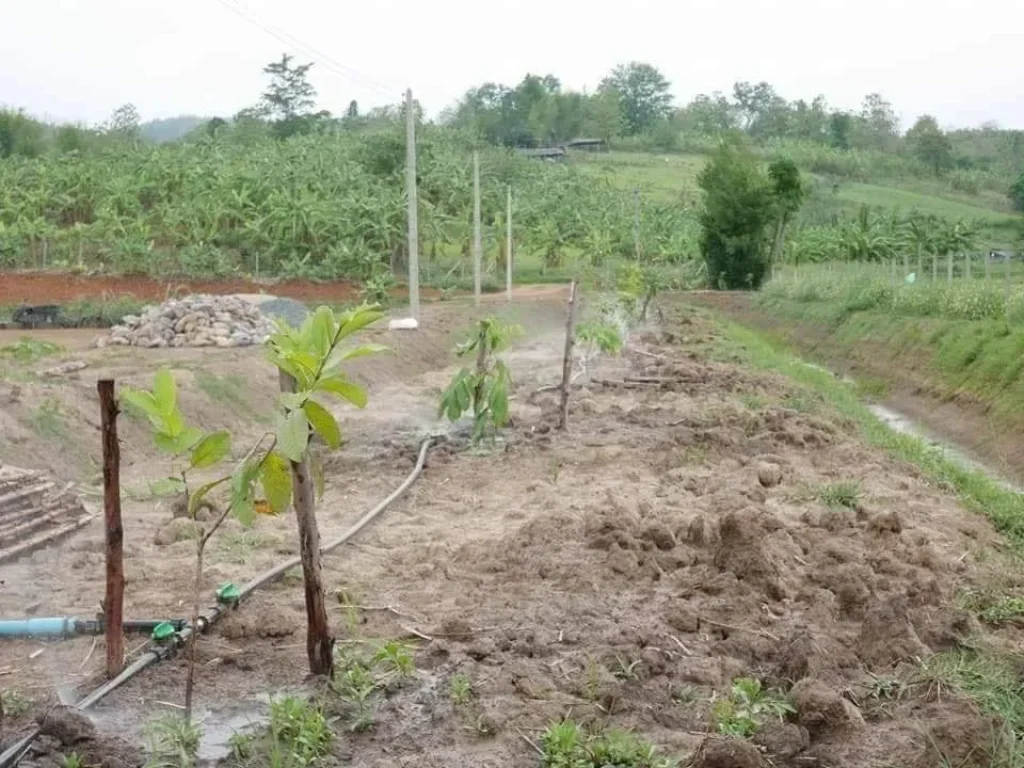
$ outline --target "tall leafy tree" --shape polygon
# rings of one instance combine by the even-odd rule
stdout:
[[[914,126],[907,132],[906,140],[915,157],[927,165],[937,174],[952,167],[953,163],[952,145],[948,137],[943,133],[934,117],[930,115],[924,115],[918,118]]]
[[[314,64],[293,65],[293,56],[283,53],[281,59],[265,66],[263,72],[271,77],[270,85],[262,95],[261,104],[269,118],[277,120],[287,120],[308,114],[315,104],[316,90],[308,81],[308,73]]]
[[[637,62],[617,66],[601,83],[600,91],[617,91],[626,128],[628,134],[635,135],[644,131],[653,126],[659,119],[667,117],[671,111],[672,99],[669,82],[659,70],[650,64]]]
[[[794,162],[786,158],[780,158],[769,165],[768,173],[776,209],[776,222],[770,258],[772,264],[777,262],[783,251],[786,229],[791,219],[801,206],[805,196],[805,192],[799,170]]]
[[[1009,195],[1015,209],[1024,213],[1024,173],[1022,173],[1010,188]]]
[[[768,272],[768,250],[766,231],[774,216],[775,204],[772,187],[757,158],[737,140],[729,140],[720,147],[699,175],[698,182],[703,192],[703,208],[699,216],[701,226],[700,245],[711,285],[720,289],[754,289],[760,286]]]

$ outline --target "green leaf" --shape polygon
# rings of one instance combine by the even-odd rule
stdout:
[[[229,477],[223,477],[205,484],[192,493],[189,498],[188,514],[190,518],[194,518],[201,502],[207,496],[211,490],[227,481]]]
[[[172,455],[177,456],[184,453],[194,446],[197,442],[203,438],[203,434],[201,430],[194,428],[189,428],[175,435],[160,431],[154,432],[154,441],[156,445],[160,450]]]
[[[168,477],[155,481],[150,485],[150,489],[153,494],[157,496],[168,496],[177,495],[185,492],[187,487],[185,482],[179,477]]]
[[[287,392],[279,395],[278,402],[284,409],[289,411],[302,408],[305,402],[308,398],[308,394],[304,393],[293,393]]]
[[[253,485],[257,471],[257,467],[251,459],[238,466],[230,478],[232,490],[230,504],[231,514],[237,518],[244,526],[251,526],[255,516]]]
[[[264,495],[269,503],[274,513],[281,513],[287,508],[292,496],[292,474],[287,460],[279,453],[273,452],[268,455],[263,463],[260,480]]]
[[[174,412],[176,408],[176,386],[173,377],[167,368],[161,368],[156,373],[154,377],[154,386],[153,395],[156,403],[161,413],[168,415]]]
[[[357,407],[364,408],[369,400],[365,390],[341,376],[333,376],[328,378],[322,378],[316,385],[314,390],[333,394],[346,400]]]
[[[309,400],[304,404],[303,409],[309,422],[317,433],[323,438],[330,448],[337,448],[341,442],[341,434],[339,426],[333,415],[319,403],[313,400]]]
[[[312,343],[317,355],[321,359],[328,354],[334,341],[335,324],[334,313],[329,307],[319,306],[314,314],[311,326]]]
[[[192,449],[191,460],[191,466],[198,469],[213,466],[222,460],[230,453],[231,443],[231,435],[225,431],[219,431],[204,436]]]
[[[153,422],[156,427],[162,424],[162,413],[153,395],[148,391],[124,388],[119,391],[119,400],[134,409],[146,415]]]
[[[280,421],[277,432],[278,446],[283,454],[291,461],[299,463],[303,460],[308,443],[308,431],[309,425],[305,411],[300,409],[291,411]]]
[[[331,371],[338,367],[341,363],[354,359],[384,352],[391,352],[390,348],[379,344],[365,344],[360,346],[344,350],[340,349],[335,349],[326,360],[323,369],[325,371]]]
[[[383,317],[383,313],[378,310],[376,306],[365,305],[342,314],[339,318],[340,328],[337,337],[338,340],[345,338],[353,334],[377,321]]]

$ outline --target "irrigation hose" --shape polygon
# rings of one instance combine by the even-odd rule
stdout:
[[[421,444],[416,465],[401,485],[380,503],[365,514],[352,526],[340,536],[321,547],[321,553],[327,553],[346,543],[406,492],[422,473],[427,454],[435,438],[429,436]],[[87,709],[151,665],[169,656],[176,646],[156,646],[134,661],[117,676],[93,691],[75,705],[80,710]],[[279,578],[290,569],[301,563],[301,557],[297,556],[275,566],[252,580],[241,589],[236,605],[255,591]],[[10,768],[16,765],[42,730],[38,726],[33,731],[0,754],[0,768]],[[201,634],[234,606],[216,605],[200,616],[196,624]],[[178,646],[187,643],[195,628],[187,626],[180,632]]]

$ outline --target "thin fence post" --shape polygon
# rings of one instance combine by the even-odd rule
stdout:
[[[408,249],[409,287],[410,313],[413,319],[418,323],[420,311],[418,249],[418,210],[416,168],[415,115],[414,103],[411,89],[406,90],[406,141],[407,145],[406,172]]]
[[[123,528],[121,516],[120,487],[120,454],[117,433],[118,406],[115,396],[115,382],[110,379],[101,379],[97,383],[100,404],[103,465],[105,535],[106,545],[106,583],[104,605],[104,617],[106,656],[106,671],[108,678],[113,678],[120,674],[124,667],[123,596],[125,582],[123,560]]]
[[[574,341],[574,329],[577,288],[577,282],[575,277],[570,284],[565,337],[561,390],[560,413],[558,426],[560,430],[567,430],[569,407],[569,397],[571,386],[572,362],[572,356]]]
[[[947,255],[947,284],[951,285],[953,278],[953,261],[954,257],[951,250]]]
[[[938,258],[937,253],[933,252],[931,256],[932,266],[932,281],[937,283],[938,267]]]
[[[1007,324],[1009,324],[1010,320],[1010,312],[1012,293],[1011,264],[1011,258],[1009,254],[1004,255],[1005,263],[1005,295]]]
[[[971,271],[971,255],[969,251],[964,252],[964,276],[969,279],[972,276]]]
[[[510,303],[512,302],[513,266],[513,235],[512,212],[512,187],[508,184],[507,191],[507,209],[506,218],[507,222],[506,241],[506,286],[507,298]]]
[[[474,289],[474,305],[479,307],[481,300],[481,265],[482,253],[480,183],[479,152],[474,149],[473,158],[473,208],[474,224],[473,247]]]
[[[985,258],[985,278],[986,286],[990,285],[991,279],[991,251],[986,251]]]
[[[635,187],[633,192],[634,200],[634,237],[635,255],[638,262],[640,261],[641,257],[640,213],[640,192],[638,187]]]

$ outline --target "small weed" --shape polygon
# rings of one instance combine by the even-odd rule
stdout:
[[[63,436],[66,430],[66,426],[59,401],[52,397],[47,397],[29,417],[31,426],[39,436],[46,438],[57,438]]]
[[[355,654],[357,650],[349,649],[346,653],[338,655],[332,689],[340,698],[344,714],[352,731],[361,732],[368,730],[375,724],[373,697],[380,687],[369,664]]]
[[[802,394],[789,394],[784,397],[782,401],[782,405],[787,408],[802,414],[810,414],[815,412],[817,405],[815,401],[809,396]]]
[[[591,659],[587,665],[586,674],[586,678],[583,689],[584,698],[591,702],[596,702],[600,696],[601,681],[600,668],[595,660]]]
[[[964,608],[977,614],[978,618],[985,623],[997,626],[1005,624],[1024,622],[1024,597],[1012,595],[990,594],[984,592],[972,591],[960,596],[959,601]]]
[[[33,702],[16,689],[10,688],[6,688],[0,694],[0,701],[2,705],[4,716],[17,718],[28,713],[32,708]]]
[[[216,538],[215,549],[223,561],[239,564],[247,563],[255,550],[263,548],[273,547],[278,542],[277,538],[264,532],[250,529],[239,531],[226,531]]]
[[[872,675],[871,681],[868,685],[864,695],[863,708],[865,712],[875,715],[887,715],[890,708],[901,702],[907,691],[907,685],[899,678],[885,676],[881,677]]]
[[[612,674],[618,679],[625,682],[634,681],[639,679],[637,669],[641,663],[639,659],[631,662],[627,659],[623,659],[622,657],[616,656],[616,666]]]
[[[765,406],[765,400],[762,396],[755,394],[746,394],[740,397],[741,403],[748,409],[752,411],[759,411]]]
[[[453,676],[450,681],[450,695],[453,703],[458,706],[464,706],[469,704],[473,697],[473,689],[471,680],[467,675],[460,673]]]
[[[320,707],[302,698],[289,696],[272,701],[270,707],[270,729],[272,740],[270,752],[272,765],[286,765],[309,766],[327,754],[331,741],[332,733]],[[281,761],[282,751],[285,759]]]
[[[707,446],[700,444],[688,446],[681,453],[683,465],[688,465],[697,466],[702,465],[707,461],[709,453]]]
[[[586,732],[577,722],[567,720],[550,725],[541,739],[542,765],[546,768],[602,768],[609,765],[618,768],[672,768],[678,764],[674,759],[657,755],[656,748],[630,731],[612,729],[594,734]]]
[[[65,351],[60,345],[44,341],[25,338],[11,344],[0,346],[0,359],[11,360],[20,363],[31,363],[41,359]]]
[[[812,489],[817,499],[827,506],[834,509],[842,507],[853,509],[861,495],[861,487],[859,482],[851,481],[841,481],[834,483],[823,484]]]
[[[672,699],[676,704],[683,705],[692,705],[698,700],[699,696],[697,689],[690,685],[684,684],[676,688],[672,693]]]
[[[76,752],[72,752],[72,753],[62,756],[60,762],[61,768],[85,768],[85,767],[82,757]]]
[[[740,678],[735,680],[728,697],[717,700],[712,709],[712,714],[720,734],[748,738],[758,731],[761,720],[765,717],[783,718],[787,714],[795,712],[791,704],[780,693],[770,690],[765,690],[759,680],[748,678]]]
[[[176,713],[159,717],[147,727],[150,757],[147,762],[147,768],[189,768],[196,764],[196,758],[203,733],[196,724]]]
[[[415,674],[415,664],[409,646],[399,641],[392,640],[384,643],[375,653],[372,660],[375,667],[383,670],[385,674],[395,676],[402,680],[411,677]]]

